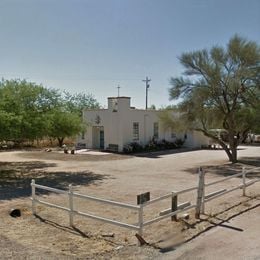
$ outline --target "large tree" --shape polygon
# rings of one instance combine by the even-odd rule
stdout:
[[[0,115],[1,119],[0,125],[1,129],[0,134],[0,140],[10,140],[16,143],[21,143],[24,141],[39,139],[46,136],[47,125],[45,113],[54,107],[59,96],[56,91],[45,88],[43,86],[28,82],[24,80],[2,80],[0,83]]]
[[[83,109],[92,109],[101,107],[98,102],[91,94],[81,93],[72,94],[66,91],[61,94],[60,100],[60,104],[58,109],[53,109],[49,114],[50,122],[48,130],[48,136],[52,138],[57,138],[60,147],[61,145],[62,147],[65,137],[71,137],[75,136],[81,132],[85,132],[84,131],[86,127],[86,122],[84,122],[84,118],[82,117],[83,113]]]
[[[5,80],[0,81],[0,141],[13,141],[17,144],[20,144],[25,141],[32,141],[41,139],[45,137],[57,138],[60,146],[62,144],[65,137],[73,137],[81,132],[83,125],[81,112],[84,107],[89,108],[97,107],[100,105],[92,95],[81,93],[72,95],[67,92],[65,94],[57,90],[48,88],[23,80]]]
[[[100,108],[100,104],[99,103],[91,94],[81,93],[72,94],[66,91],[64,91],[62,97],[63,103],[67,111],[78,114],[80,116],[82,116],[83,109],[95,109]]]
[[[236,35],[230,39],[226,48],[217,46],[213,47],[209,50],[206,49],[182,54],[179,59],[181,64],[185,67],[184,76],[171,78],[169,83],[173,86],[169,89],[170,99],[180,99],[179,107],[182,113],[181,119],[189,128],[200,131],[221,145],[227,154],[231,162],[237,162],[237,147],[251,129],[255,127],[257,115],[257,109],[259,112],[260,94],[260,47],[256,42],[250,41]],[[227,134],[227,142],[224,142],[212,129],[220,128],[225,130]]]
[[[78,134],[84,130],[84,125],[80,116],[75,113],[71,113],[67,111],[63,111],[60,107],[49,112],[47,116],[48,118],[48,135],[50,138],[54,138],[58,140],[58,143],[60,147],[63,145],[63,142],[66,137],[74,137]]]

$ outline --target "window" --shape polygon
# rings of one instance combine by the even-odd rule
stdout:
[[[154,138],[158,139],[159,137],[159,126],[158,122],[155,122],[154,125]]]
[[[135,141],[139,140],[139,123],[138,122],[134,122],[133,125],[133,140]]]

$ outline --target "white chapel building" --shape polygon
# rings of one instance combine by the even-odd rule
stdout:
[[[119,152],[123,151],[124,146],[132,142],[137,142],[142,145],[145,145],[153,139],[160,140],[173,141],[177,138],[185,139],[184,146],[192,148],[200,147],[207,144],[208,140],[202,134],[197,132],[177,133],[171,127],[164,127],[163,122],[160,121],[159,114],[162,112],[155,110],[136,109],[130,105],[131,98],[129,97],[119,96],[121,97],[108,97],[108,109],[83,110],[83,118],[87,125],[86,131],[78,139],[78,146],[93,149],[104,149]]]

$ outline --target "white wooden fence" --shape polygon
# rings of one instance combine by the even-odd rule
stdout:
[[[79,211],[75,210],[74,207],[73,198],[77,197],[83,199],[95,201],[115,206],[131,209],[136,211],[140,211],[140,206],[132,205],[124,203],[114,201],[81,194],[74,192],[72,185],[69,185],[69,190],[67,191],[40,185],[35,183],[34,178],[31,183],[32,189],[32,211],[35,216],[36,214],[36,203],[42,204],[47,206],[52,207],[66,211],[69,213],[69,220],[70,226],[73,226],[73,219],[74,215],[78,215],[98,220],[119,226],[140,231],[140,223],[138,226],[116,221],[111,219],[106,218],[99,216],[97,216]],[[58,205],[43,201],[37,198],[35,190],[36,188],[53,192],[61,194],[64,194],[68,196],[69,207],[63,207]]]
[[[209,183],[205,183],[205,176],[204,171],[200,171],[199,180],[198,193],[198,197],[196,211],[196,217],[199,218],[201,212],[203,215],[205,212],[205,203],[231,192],[232,192],[238,189],[242,189],[243,191],[243,196],[246,196],[246,187],[247,187],[259,181],[260,181],[259,177],[249,181],[246,181],[247,174],[252,173],[256,171],[260,172],[260,167],[257,167],[246,171],[244,166],[241,173],[238,173],[231,176],[223,178],[219,180]],[[237,178],[238,177],[242,177],[242,183],[235,187],[228,189],[223,189],[212,192],[206,195],[205,192],[205,188],[219,183],[224,182],[233,178]]]
[[[72,185],[69,185],[68,191],[58,189],[36,184],[34,178],[31,183],[32,191],[32,211],[35,216],[36,214],[36,203],[63,210],[68,212],[70,226],[73,226],[73,219],[75,215],[78,215],[100,221],[137,231],[141,237],[143,234],[143,228],[154,223],[162,220],[171,217],[171,220],[177,220],[177,214],[195,208],[196,210],[195,217],[199,218],[201,213],[205,213],[205,203],[238,189],[243,189],[243,195],[246,196],[246,187],[251,185],[260,180],[259,178],[248,181],[246,181],[246,175],[254,171],[260,171],[260,167],[246,171],[244,167],[242,172],[210,183],[205,183],[205,176],[204,172],[200,167],[199,172],[199,181],[198,186],[191,187],[180,191],[174,191],[163,196],[155,198],[139,205],[132,205],[111,200],[99,198],[74,192]],[[138,211],[138,216],[137,225],[116,221],[112,219],[83,212],[74,209],[74,198],[78,198],[95,201],[101,203],[128,209]],[[68,196],[68,203],[69,207],[65,207],[44,201],[40,200],[36,195],[36,189],[40,189],[61,194]],[[157,213],[156,217],[150,220],[144,221],[144,208],[150,205],[170,198],[171,198],[171,206],[170,208]],[[234,188],[228,189],[222,189],[205,195],[205,188],[212,185],[226,181],[232,178],[240,177],[242,175],[242,183]],[[192,191],[197,191],[197,198],[196,203],[186,202],[178,204],[178,196],[181,194]]]

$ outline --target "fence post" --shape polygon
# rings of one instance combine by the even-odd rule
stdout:
[[[205,173],[203,169],[201,169],[203,177],[202,178],[202,191],[201,206],[201,213],[204,214],[205,214]]]
[[[197,193],[197,200],[196,207],[195,218],[199,219],[201,211],[204,212],[204,188],[205,190],[204,183],[204,178],[205,174],[201,167],[199,169],[199,181]]]
[[[138,235],[142,237],[143,233],[143,205],[141,202],[139,210],[138,223],[139,228]],[[139,240],[139,245],[141,245],[140,241]]]
[[[171,211],[173,212],[177,210],[178,208],[178,200],[177,195],[175,195],[174,191],[172,194],[171,207]],[[171,220],[173,221],[177,221],[177,214],[172,216],[171,215]]]
[[[69,193],[68,191],[69,199],[69,210],[70,208],[69,215],[69,219],[70,225],[72,228],[73,224],[73,213],[74,215],[73,208],[73,188],[71,183],[69,186]]]
[[[36,215],[36,208],[35,201],[36,197],[35,192],[35,181],[33,178],[31,182],[32,192],[32,211],[33,215]]]
[[[246,196],[246,173],[244,165],[242,169],[243,184],[243,196]]]

